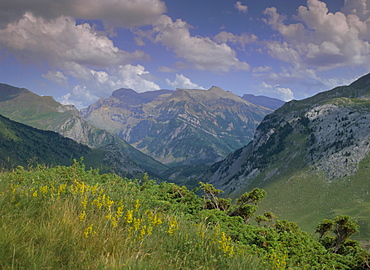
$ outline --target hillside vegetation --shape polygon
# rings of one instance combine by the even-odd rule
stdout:
[[[157,184],[145,175],[142,179],[131,180],[121,178],[112,174],[100,174],[95,170],[86,171],[81,162],[76,162],[70,167],[62,167],[46,168],[38,166],[29,171],[20,166],[12,172],[0,173],[0,261],[0,268],[6,269],[208,269],[368,269],[369,253],[359,247],[358,242],[351,240],[350,236],[357,231],[357,224],[347,216],[339,216],[332,220],[324,220],[317,227],[317,234],[311,235],[304,232],[294,223],[276,218],[272,212],[257,216],[253,216],[259,205],[267,193],[260,189],[255,189],[240,196],[234,205],[229,200],[218,198],[221,191],[208,184],[200,183],[201,197],[183,187],[168,183]],[[259,224],[251,225],[252,218]]]
[[[122,166],[118,171],[126,171],[130,173],[134,171],[147,171],[153,174],[158,174],[168,168],[154,159],[137,150],[125,141],[118,137],[104,130],[95,127],[90,124],[82,117],[77,109],[72,105],[63,105],[57,102],[50,96],[39,96],[29,90],[0,83],[0,114],[14,121],[28,125],[41,130],[50,130],[58,133],[77,142],[84,144],[92,148],[107,148],[110,156],[121,161],[117,165]]]
[[[56,165],[71,165],[74,159],[79,159],[84,156],[86,165],[93,168],[99,169],[103,172],[113,172],[123,176],[133,176],[144,173],[142,169],[122,152],[117,150],[114,145],[110,145],[97,149],[92,149],[85,145],[63,136],[55,132],[51,131],[40,130],[11,120],[0,115],[0,168],[10,170],[18,165],[25,166],[33,166],[40,164],[49,166]]]

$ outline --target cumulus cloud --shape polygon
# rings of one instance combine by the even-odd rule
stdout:
[[[160,72],[167,73],[177,72],[175,71],[177,70],[170,67],[164,66],[159,66],[157,70]]]
[[[67,85],[68,83],[68,79],[62,72],[58,71],[48,71],[47,73],[42,75],[42,76],[48,80],[56,83],[62,85]]]
[[[153,30],[145,32],[143,31],[137,33],[150,39],[154,42],[162,44],[168,49],[173,50],[178,57],[182,58],[192,65],[195,69],[202,70],[210,70],[218,72],[227,72],[231,70],[249,70],[250,66],[246,62],[241,62],[237,59],[235,51],[225,43],[219,44],[212,40],[208,37],[192,36],[189,30],[191,27],[185,22],[179,19],[174,22],[171,18],[163,14],[159,19],[154,22],[153,26]]]
[[[191,81],[190,79],[186,77],[182,74],[176,74],[176,76],[175,80],[171,82],[169,79],[166,79],[166,83],[170,86],[174,88],[191,89],[206,89],[192,82]]]
[[[0,30],[0,46],[15,56],[21,62],[38,63],[42,64],[47,63],[50,68],[57,71],[50,71],[42,76],[51,81],[64,85],[68,82],[68,76],[75,78],[80,85],[72,89],[71,93],[64,97],[63,102],[75,102],[79,106],[103,96],[109,95],[112,91],[119,87],[128,87],[136,90],[140,88],[147,90],[159,89],[158,85],[146,77],[149,73],[140,65],[134,66],[129,63],[135,60],[145,60],[149,57],[142,51],[127,52],[116,47],[108,37],[98,32],[87,23],[78,25],[74,19],[70,17],[63,16],[50,20],[35,16],[31,13],[26,13],[20,21],[8,25],[5,29]]]
[[[243,5],[241,1],[239,1],[233,6],[239,11],[245,13],[248,11],[248,6],[244,5]]]
[[[253,43],[257,41],[258,40],[257,36],[256,36],[253,34],[250,35],[246,33],[242,33],[241,35],[236,35],[232,33],[224,31],[222,31],[214,37],[214,40],[218,43],[225,43],[229,42],[235,44],[239,44],[244,49],[247,44]]]
[[[345,0],[344,3],[344,5],[342,9],[342,12],[346,14],[351,14],[351,13],[356,15],[363,21],[369,18],[370,17],[370,13],[368,8],[370,8],[370,1],[368,0]]]
[[[268,95],[268,96],[275,97],[284,101],[286,101],[286,102],[291,100],[294,99],[294,95],[291,89],[289,88],[280,87],[279,85],[271,85],[264,82],[263,82],[260,87],[260,92],[261,92]]]
[[[129,88],[138,92],[142,92],[154,90],[159,90],[160,88],[154,81],[154,79],[149,72],[145,70],[145,66],[128,64],[126,65],[118,66],[110,68],[108,72],[90,69],[86,70],[88,78],[84,82],[84,84],[80,84],[76,86],[68,93],[58,100],[64,104],[73,104],[80,109],[86,107],[100,98],[109,96],[114,90],[121,88]]]
[[[15,23],[8,25],[7,28],[0,30],[0,46],[9,51],[21,61],[40,62],[45,62],[54,67],[59,67],[88,66],[102,67],[126,64],[135,59],[144,59],[148,57],[143,51],[136,51],[131,53],[118,49],[109,38],[100,34],[87,23],[78,25],[72,17],[61,16],[53,20],[46,20],[41,17],[36,17],[31,13],[25,13],[22,19]]]
[[[69,16],[82,19],[88,19],[101,20],[109,27],[125,27],[129,28],[135,26],[150,24],[156,17],[162,14],[167,10],[164,2],[159,0],[126,0],[122,1],[112,0],[65,0],[61,1],[57,0],[11,0],[0,0],[0,27],[5,27],[8,23],[18,21],[26,12],[30,12],[38,16],[48,19],[55,19],[61,16]]]
[[[81,109],[87,106],[88,105],[93,103],[99,99],[99,97],[93,94],[86,86],[77,85],[72,88],[71,92],[70,92],[58,99],[58,100],[61,104],[68,105],[73,105],[79,109]]]
[[[368,25],[367,17],[369,12],[367,4],[368,1],[362,0],[347,0],[342,12],[331,13],[324,2],[317,0],[307,0],[307,7],[303,6],[299,7],[297,14],[294,18],[299,22],[286,25],[284,22],[286,18],[278,13],[275,7],[267,8],[264,12],[267,16],[266,23],[279,33],[282,37],[284,41],[267,41],[267,48],[270,55],[278,59],[291,63],[299,68],[305,68],[309,67],[316,68],[323,70],[344,66],[368,66],[370,58],[370,29]]]
[[[121,66],[116,70],[117,76],[116,84],[116,88],[121,87],[130,88],[138,92],[142,92],[155,90],[159,90],[161,88],[152,80],[154,79],[149,72],[144,69],[146,68],[141,65],[124,65],[126,66]]]
[[[261,66],[259,67],[253,68],[253,73],[262,73],[267,72],[273,69],[272,68],[271,66]]]
[[[314,69],[297,69],[293,67],[287,68],[283,67],[280,73],[271,72],[263,74],[259,74],[264,77],[263,78],[266,83],[273,85],[282,85],[290,87],[294,89],[300,89],[295,94],[295,98],[299,99],[304,98],[311,96],[319,91],[325,91],[331,89],[340,85],[347,85],[351,83],[359,77],[354,76],[350,78],[339,76],[335,76],[336,72],[332,73],[335,75],[327,76],[324,74],[327,72],[318,72]]]

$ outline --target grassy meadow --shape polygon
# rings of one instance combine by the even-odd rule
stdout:
[[[225,269],[363,269],[368,263],[370,256],[368,252],[360,247],[358,242],[349,238],[357,229],[357,224],[348,217],[341,217],[329,222],[325,221],[318,231],[321,235],[311,235],[304,232],[294,223],[284,220],[278,220],[272,212],[254,216],[259,204],[266,194],[263,190],[257,189],[244,194],[233,203],[229,199],[217,198],[221,191],[208,184],[201,183],[199,192],[203,191],[204,197],[198,196],[195,192],[171,183],[156,183],[145,174],[139,179],[124,179],[112,174],[101,174],[96,170],[86,170],[82,162],[75,162],[72,166],[47,168],[39,166],[26,169],[19,167],[12,171],[0,173],[0,269]],[[253,217],[258,225],[249,224]],[[332,227],[324,226],[332,223]]]

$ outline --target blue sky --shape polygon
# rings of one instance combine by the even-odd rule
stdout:
[[[109,97],[114,90],[124,87],[141,92],[162,89],[188,88],[207,89],[214,85],[241,95],[248,93],[273,97],[286,100],[306,98],[319,92],[350,83],[370,71],[370,0],[298,0],[294,1],[278,0],[241,1],[221,0],[61,0],[54,0],[0,0],[0,82],[26,88],[40,95],[50,95],[60,102],[83,108],[103,97]]]

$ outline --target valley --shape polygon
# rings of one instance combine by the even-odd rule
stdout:
[[[256,187],[265,189],[269,195],[260,206],[260,212],[272,211],[280,218],[296,221],[305,231],[312,232],[318,222],[325,218],[333,218],[338,215],[347,214],[355,217],[361,226],[357,239],[367,239],[369,234],[367,229],[370,225],[368,205],[370,201],[368,180],[370,144],[369,106],[370,92],[370,75],[366,75],[348,86],[341,86],[306,99],[283,104],[271,99],[247,96],[241,97],[216,87],[206,90],[183,89],[151,91],[139,93],[129,89],[120,89],[113,92],[111,97],[100,100],[80,112],[72,106],[61,105],[49,97],[40,97],[27,90],[1,84],[0,114],[28,125],[57,132],[104,153],[106,166],[121,167],[113,172],[134,176],[147,171],[158,180],[173,182],[193,188],[200,182],[206,182],[226,192],[221,196],[235,198]],[[85,154],[85,159],[89,161],[89,154]]]

